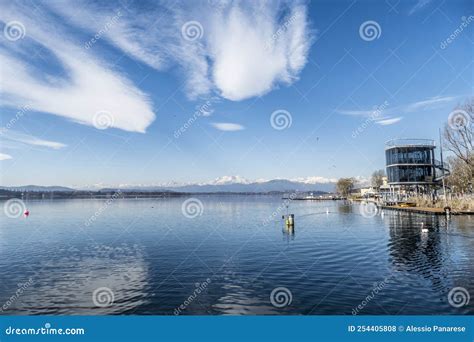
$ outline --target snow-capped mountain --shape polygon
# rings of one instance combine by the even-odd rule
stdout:
[[[317,176],[313,176],[309,177],[306,177],[294,178],[290,180],[293,182],[308,184],[319,184],[336,183],[337,181],[337,179],[331,179],[323,177]]]
[[[121,186],[120,189],[135,189],[151,191],[158,191],[163,190],[181,192],[271,192],[278,191],[282,192],[289,191],[314,191],[333,192],[335,188],[336,179],[329,179],[322,177],[311,177],[291,179],[277,179],[265,180],[267,179],[249,180],[240,176],[223,176],[208,182],[204,182],[183,184],[175,183],[171,184],[169,183],[157,185],[145,186]]]
[[[88,186],[74,187],[79,190],[96,191],[103,189],[115,189],[123,191],[130,191],[134,190],[143,191],[163,191],[186,192],[248,192],[252,193],[267,192],[287,192],[291,191],[312,192],[334,192],[337,179],[333,179],[316,176],[295,178],[291,179],[266,179],[250,180],[237,175],[235,176],[223,176],[207,182],[185,183],[173,182],[150,184],[121,184],[117,185],[107,184],[96,184]],[[54,186],[49,187],[35,186],[29,186],[25,187],[3,187],[4,189],[17,190],[21,188],[27,191],[41,190],[46,191],[74,191],[74,188],[69,188]]]
[[[252,182],[242,177],[237,175],[238,176],[225,176],[219,177],[207,183],[203,183],[202,185],[218,185],[239,184],[248,184],[252,183]]]

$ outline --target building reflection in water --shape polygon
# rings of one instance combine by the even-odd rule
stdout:
[[[388,248],[390,256],[390,261],[396,271],[419,275],[431,281],[434,290],[439,291],[446,291],[450,286],[444,282],[449,273],[449,257],[446,247],[448,243],[448,236],[446,233],[449,222],[444,216],[430,215],[422,215],[409,213],[393,212],[384,212],[384,222],[389,226],[389,237]]]

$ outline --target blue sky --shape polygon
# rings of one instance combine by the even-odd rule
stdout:
[[[97,185],[149,185],[154,184],[208,182],[224,176],[239,176],[247,180],[286,178],[314,182],[328,181],[347,176],[369,177],[373,170],[384,167],[384,141],[397,137],[438,138],[438,130],[447,121],[449,113],[473,94],[473,4],[469,1],[360,1],[265,2],[204,0],[190,2],[94,1],[0,1],[1,35],[0,40],[1,104],[0,164],[2,185],[63,185],[81,187]]]

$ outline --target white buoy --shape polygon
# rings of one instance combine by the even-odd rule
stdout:
[[[422,221],[421,226],[422,229],[420,230],[424,233],[427,233],[429,231],[428,228],[424,228],[424,224]]]
[[[329,209],[327,207],[326,209],[326,213],[328,216],[329,212]]]

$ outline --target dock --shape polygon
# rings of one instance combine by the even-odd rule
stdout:
[[[383,209],[410,212],[426,214],[439,215],[445,215],[445,212],[443,208],[439,208],[417,207],[404,207],[397,205],[379,205],[379,208]],[[451,210],[451,215],[474,215],[474,211],[461,211]]]
[[[346,200],[346,198],[345,197],[335,196],[323,196],[319,197],[313,196],[307,196],[303,197],[282,197],[282,199],[287,200],[292,200],[297,201],[295,200],[304,201],[323,201]]]

